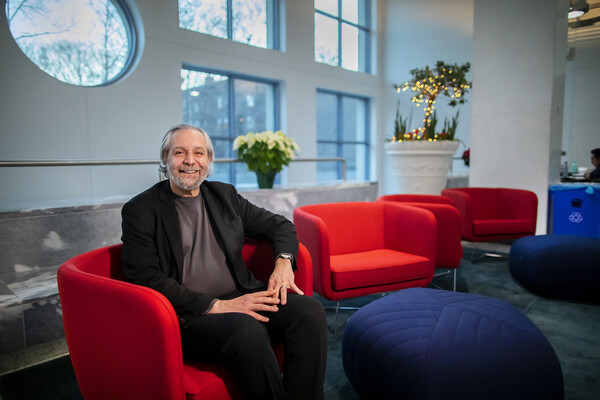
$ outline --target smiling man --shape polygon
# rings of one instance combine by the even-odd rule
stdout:
[[[295,283],[293,271],[298,249],[295,227],[289,220],[250,203],[229,184],[207,181],[213,167],[214,151],[210,138],[206,132],[194,126],[183,124],[170,129],[163,139],[161,149],[161,170],[168,178],[138,195],[125,204],[122,211],[123,271],[130,280],[158,291],[171,302],[179,318],[184,358],[225,364],[231,371],[245,396],[250,399],[322,399],[327,346],[327,328],[322,305],[311,297],[305,296]],[[265,283],[257,280],[245,266],[241,253],[245,236],[271,242],[276,257],[270,279]],[[272,336],[284,340],[284,367],[282,376],[270,344]]]

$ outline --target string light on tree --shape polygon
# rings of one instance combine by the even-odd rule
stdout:
[[[445,119],[444,124],[444,130],[438,135],[435,131],[437,120],[435,105],[438,96],[444,96],[450,99],[449,106],[466,103],[464,97],[473,85],[467,80],[466,75],[470,69],[470,62],[460,66],[456,64],[447,64],[439,60],[433,70],[427,66],[421,69],[417,68],[410,71],[412,78],[403,84],[394,86],[398,93],[410,90],[413,94],[411,100],[418,108],[423,104],[424,114],[422,126],[409,132],[405,129],[398,131],[402,124],[398,124],[398,117],[405,125],[407,120],[402,120],[398,112],[394,140],[424,140],[433,141],[445,139],[453,140],[458,118],[458,113],[450,123]]]

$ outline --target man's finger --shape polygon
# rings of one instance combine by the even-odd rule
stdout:
[[[268,322],[269,320],[270,319],[266,317],[254,312],[249,312],[248,314],[253,317],[257,320],[263,322]]]
[[[303,295],[304,295],[304,292],[301,290],[299,288],[296,284],[292,282],[290,288],[288,288],[288,291],[290,291],[290,290],[298,294]]]

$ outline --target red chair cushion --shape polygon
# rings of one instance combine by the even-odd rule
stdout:
[[[343,290],[360,287],[373,286],[426,278],[428,273],[430,260],[425,257],[388,249],[378,249],[369,251],[331,256],[331,265],[332,285],[335,290]],[[404,265],[406,268],[397,268]]]
[[[244,399],[243,395],[226,367],[221,365],[210,363],[191,361],[184,361],[184,389],[186,393],[186,400],[195,399],[227,400],[234,399]],[[281,369],[283,367],[284,355],[283,343],[273,343],[272,346]]]
[[[385,247],[383,207],[365,207],[360,203],[340,203],[333,206],[327,206],[323,207],[313,206],[306,206],[302,208],[312,214],[322,219],[327,228],[331,255],[350,253],[373,250]],[[359,233],[361,232],[369,232],[368,236]]]
[[[226,367],[215,364],[196,362],[184,362],[184,388],[187,400],[194,399],[205,399],[226,400],[242,398],[236,385]]]
[[[492,235],[515,234],[523,233],[524,234],[535,231],[535,221],[523,219],[481,219],[473,221],[473,231],[475,235],[480,236]]]

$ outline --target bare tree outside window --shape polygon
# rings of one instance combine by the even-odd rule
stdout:
[[[315,0],[314,39],[314,59],[318,62],[340,67],[353,71],[370,72],[370,66],[369,62],[370,54],[371,29],[369,19],[370,0]]]
[[[268,37],[274,35],[271,21],[273,17],[273,0],[179,0],[179,24],[181,28],[218,37],[229,39],[242,43],[264,48],[272,47]]]
[[[10,30],[17,44],[27,57],[46,73],[63,82],[80,86],[98,86],[111,82],[122,72],[127,65],[130,55],[130,42],[127,27],[121,15],[113,3],[107,0],[7,0],[5,8]]]
[[[232,23],[233,33],[233,39],[239,42],[265,48],[267,47],[267,5],[265,0],[255,0],[251,1],[245,0],[233,0],[233,8]]]
[[[182,28],[223,38],[227,38],[227,0],[179,0],[179,26]]]

